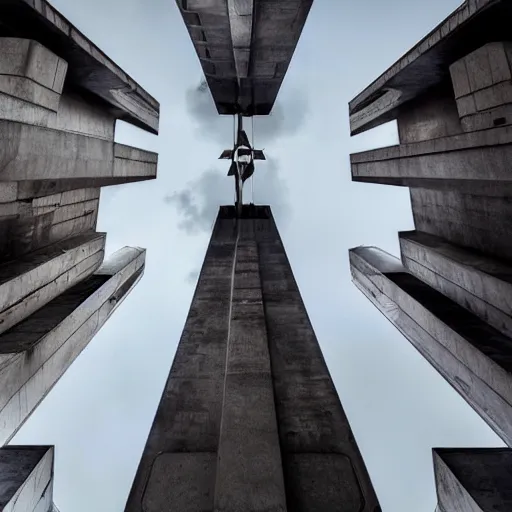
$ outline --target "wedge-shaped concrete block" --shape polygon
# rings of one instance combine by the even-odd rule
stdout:
[[[145,250],[136,248],[126,248],[117,252],[100,267],[94,274],[63,292],[43,307],[7,331],[0,335],[0,442],[5,443],[12,437],[36,407],[84,348],[141,277],[144,269]]]
[[[495,329],[473,314],[408,272],[399,260],[376,248],[361,247],[350,251],[351,270],[354,283],[370,300],[400,331],[411,343],[481,416],[508,445],[512,445],[512,350],[512,340]]]
[[[103,260],[106,234],[90,232],[63,241],[27,255],[15,261],[0,266],[0,334],[6,331],[52,300],[66,290],[93,273],[101,264]]]
[[[443,512],[507,512],[512,510],[512,449],[465,449],[455,448],[453,449],[434,449],[433,453],[435,477],[439,506],[439,510]]]
[[[54,450],[53,446],[8,446],[0,449],[0,509],[4,512],[52,512]]]
[[[420,279],[470,311],[506,335],[512,338],[512,268],[503,262],[470,249],[455,245],[442,238],[418,231],[400,233],[400,242],[402,262],[411,273]]]

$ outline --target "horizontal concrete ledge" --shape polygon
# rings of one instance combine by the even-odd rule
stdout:
[[[359,247],[350,251],[351,271],[354,283],[378,309],[411,343],[508,445],[512,445],[512,376],[503,366],[508,355],[510,340],[455,303],[409,273],[398,259],[376,248]]]
[[[125,178],[150,179],[156,177],[158,157],[155,153],[133,148],[94,137],[8,121],[0,121],[0,135],[7,142],[0,147],[0,181],[26,181],[72,179],[94,179]],[[85,187],[82,182],[80,188]]]
[[[11,0],[0,3],[0,16],[3,25],[12,37],[22,38],[35,40],[66,61],[69,65],[66,86],[70,88],[84,89],[106,102],[112,107],[117,117],[152,133],[158,133],[159,119],[159,103],[54,8],[45,0]]]
[[[351,131],[352,136],[397,118],[401,108],[407,108],[406,103],[442,81],[449,78],[449,65],[489,42],[511,40],[510,20],[512,15],[512,5],[506,0],[467,0],[415,46],[349,103]],[[385,96],[391,92],[394,96],[385,101]]]
[[[399,233],[402,261],[405,267],[414,275],[476,315],[507,336],[512,337],[512,267],[496,259],[483,255],[476,251],[455,245],[442,238],[418,231]]]
[[[456,189],[462,192],[476,193],[495,196],[505,196],[512,188],[512,178],[507,163],[512,157],[512,130],[507,127],[503,128],[463,134],[426,141],[383,148],[351,155],[351,168],[353,181],[367,182],[423,188],[446,189]]]
[[[143,274],[145,259],[145,249],[127,247],[117,252],[103,263],[95,273],[62,293],[40,309],[7,331],[0,335],[0,443],[8,442],[102,326],[135,286]]]
[[[512,509],[512,450],[503,448],[487,449],[463,449],[459,448],[449,449],[433,449],[433,457],[435,477],[439,507],[444,512],[484,512],[507,511]]]
[[[54,446],[7,446],[0,449],[0,509],[6,512],[52,512],[54,461]]]

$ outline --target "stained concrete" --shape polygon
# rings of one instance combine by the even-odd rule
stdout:
[[[236,221],[235,207],[221,207],[214,229],[185,326],[126,506],[126,512],[195,511],[300,511],[379,512],[380,508],[363,461],[334,387],[300,295],[269,207],[265,206],[245,206],[242,219]]]
[[[447,449],[433,449],[434,468],[439,505],[444,512],[507,512],[512,509],[512,451],[508,449]]]
[[[354,283],[369,299],[400,331],[411,343],[510,447],[512,442],[512,353],[510,349],[512,340],[458,304],[408,272],[398,259],[377,248],[361,247],[350,251],[351,270]]]
[[[51,446],[8,446],[0,449],[0,509],[5,512],[52,512],[54,448]]]
[[[512,14],[512,7],[507,0],[467,0],[408,52],[350,102],[350,122],[352,134],[357,134],[399,117],[402,112],[409,109],[408,102],[421,96],[430,89],[450,79],[450,65],[490,42],[510,40],[512,35],[509,21]]]
[[[289,0],[284,3],[277,0],[211,0],[206,3],[199,0],[176,0],[188,30],[219,114],[268,115],[271,111],[298,42],[312,4],[314,0]]]

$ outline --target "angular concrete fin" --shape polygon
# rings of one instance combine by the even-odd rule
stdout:
[[[54,448],[50,446],[7,446],[0,449],[0,509],[5,512],[52,512],[53,482]]]
[[[512,510],[512,449],[456,449],[434,449],[433,453],[436,484],[439,503],[444,512],[507,512]]]
[[[136,248],[123,248],[106,261],[95,273],[66,290],[24,320],[0,335],[0,442],[5,443],[11,438],[85,347],[140,279],[144,270],[145,250]]]

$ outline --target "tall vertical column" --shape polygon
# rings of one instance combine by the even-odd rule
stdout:
[[[326,366],[303,304],[269,207],[263,206],[244,206],[241,219],[236,219],[235,207],[221,207],[206,256],[183,333],[126,506],[126,512],[202,511],[275,511],[376,512],[380,509],[365,467]]]

